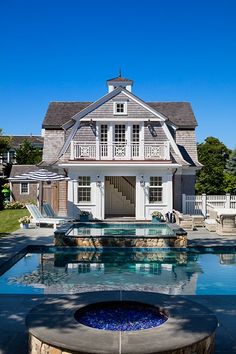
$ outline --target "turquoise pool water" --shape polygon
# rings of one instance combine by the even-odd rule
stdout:
[[[81,236],[110,236],[108,235],[115,236],[147,236],[152,237],[161,236],[174,235],[173,231],[167,224],[163,223],[158,223],[154,224],[150,223],[100,223],[80,223],[75,225],[70,231],[68,235],[76,236],[80,235]]]
[[[0,293],[43,294],[71,294],[79,292],[98,290],[110,290],[114,289],[156,291],[167,294],[192,295],[196,294],[223,295],[236,294],[236,253],[222,251],[218,253],[183,252],[161,251],[150,252],[142,250],[135,252],[108,250],[102,252],[82,251],[60,251],[51,250],[51,252],[39,253],[28,253],[0,277]]]

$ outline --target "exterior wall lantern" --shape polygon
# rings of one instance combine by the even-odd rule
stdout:
[[[101,187],[102,183],[99,175],[97,175],[96,182],[97,187]]]
[[[141,187],[145,187],[145,184],[144,177],[142,174],[140,177],[140,185]]]

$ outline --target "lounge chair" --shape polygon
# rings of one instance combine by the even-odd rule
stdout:
[[[49,203],[43,203],[43,210],[45,214],[45,216],[49,218],[60,219],[64,219],[68,221],[73,221],[74,219],[74,218],[58,216],[54,211],[52,207]]]
[[[57,225],[59,225],[69,220],[67,220],[63,218],[50,218],[46,217],[46,219],[41,213],[37,206],[32,204],[26,204],[26,206],[32,217],[32,222],[39,226],[42,224],[48,224],[53,225],[54,229],[56,229]]]
[[[183,228],[183,229],[192,230],[193,230],[194,226],[193,222],[193,218],[189,215],[183,214],[180,212],[176,210],[173,210],[173,211],[175,215],[176,220],[176,224]]]

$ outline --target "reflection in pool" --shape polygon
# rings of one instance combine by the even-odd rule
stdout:
[[[236,294],[235,259],[235,253],[200,253],[163,251],[149,252],[142,250],[136,252],[107,250],[98,252],[73,250],[73,251],[55,251],[51,253],[29,253],[19,261],[10,269],[0,277],[0,293],[16,293],[69,294],[87,291],[120,289],[154,291],[169,294],[182,294],[186,295],[203,294]]]

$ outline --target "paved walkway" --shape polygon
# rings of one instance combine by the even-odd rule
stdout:
[[[45,295],[0,295],[0,354],[27,354],[27,332],[25,326],[25,317],[31,308],[45,299]],[[236,353],[236,296],[185,296],[188,298],[203,304],[212,310],[216,315],[219,320],[219,328],[217,329],[215,353],[226,354],[231,354]],[[40,229],[18,230],[7,237],[0,238],[0,265],[22,249],[31,244],[44,245],[53,245],[53,228],[38,228]],[[214,233],[210,233],[203,228],[188,233],[189,245],[192,246],[198,245],[207,246],[236,246],[236,236],[226,237],[219,236]]]

